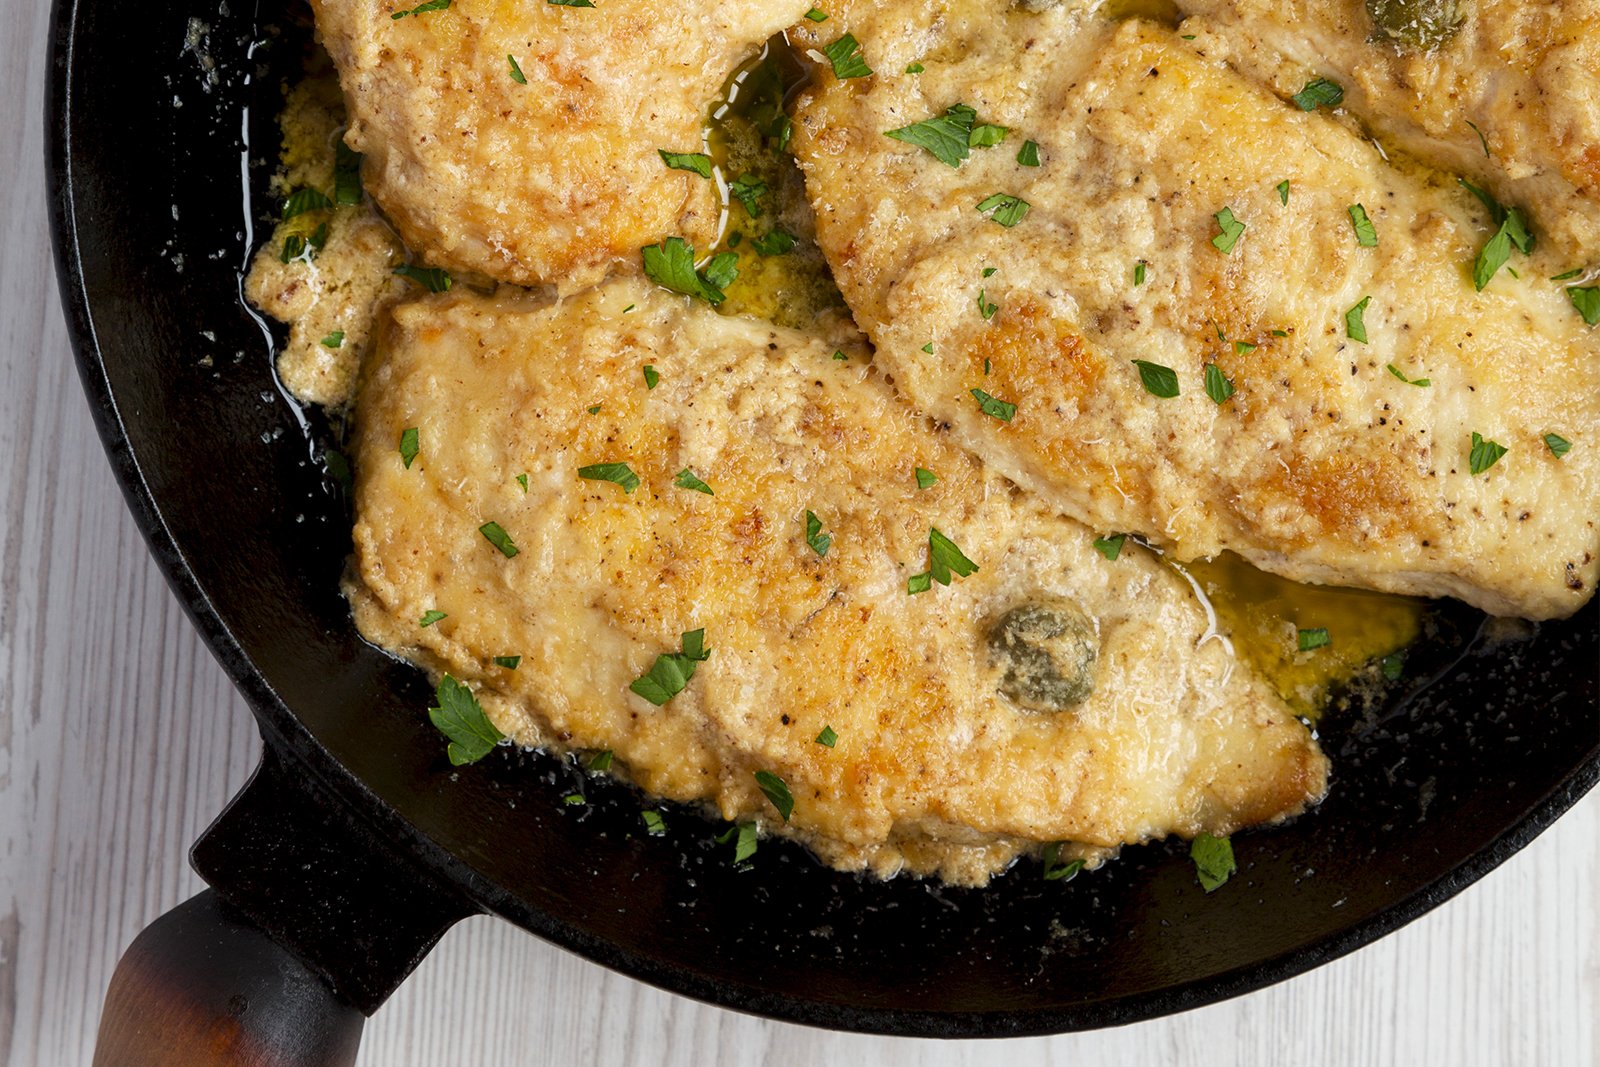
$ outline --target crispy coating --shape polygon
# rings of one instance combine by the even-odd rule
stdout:
[[[1172,31],[1138,20],[1114,26],[1060,6],[1037,14],[986,4],[907,1],[845,6],[819,37],[854,31],[878,75],[840,82],[824,70],[797,107],[794,145],[808,180],[821,243],[846,299],[899,390],[1002,472],[1098,531],[1139,531],[1188,559],[1232,549],[1258,566],[1296,579],[1466,600],[1492,612],[1542,618],[1569,615],[1592,595],[1600,553],[1600,345],[1551,276],[1568,264],[1535,251],[1475,293],[1470,264],[1494,227],[1481,205],[1446,176],[1397,167],[1326,112],[1302,113]],[[937,115],[958,102],[1011,132],[955,167],[883,133]],[[1031,209],[1008,229],[975,208],[993,193],[1018,194]],[[1487,472],[1470,471],[1473,433],[1510,450]],[[1180,395],[1154,396],[1136,359],[1174,371]],[[1215,244],[1224,207],[1246,226],[1229,252]],[[1377,247],[1360,244],[1348,208],[1360,204],[1376,229]],[[973,388],[1017,405],[1009,422],[982,411]],[[1220,404],[1205,391],[1206,374],[1222,374],[1236,391]],[[1016,158],[1024,138],[1040,144],[1041,167],[1022,166]],[[1544,444],[1551,432],[1573,443],[1563,458]]]
[[[703,250],[717,237],[720,206],[714,182],[693,173],[666,168],[656,151],[700,152],[705,111],[737,64],[807,8],[804,2],[777,0],[730,4],[691,2],[665,9],[641,0],[609,0],[584,8],[523,0],[455,0],[447,8],[394,17],[414,6],[401,0],[314,0],[318,33],[338,68],[351,119],[345,141],[365,157],[364,184],[412,249],[431,264],[524,285],[549,283],[572,292],[623,266],[637,270],[639,247],[679,234]],[[526,84],[512,77],[514,59]]]
[[[977,884],[1041,842],[1073,841],[1067,854],[1099,859],[1121,845],[1171,834],[1222,833],[1296,813],[1324,793],[1327,763],[1306,729],[1210,627],[1207,610],[1179,574],[1131,542],[1114,563],[1093,550],[1093,532],[1029,500],[908,409],[872,369],[796,332],[715,312],[635,281],[619,281],[551,305],[525,296],[450,294],[398,305],[381,333],[357,409],[355,566],[348,590],[362,632],[391,651],[471,684],[496,724],[519,743],[614,751],[619,768],[649,792],[805,839],[830,864],[888,875],[902,869]],[[1092,626],[1096,660],[1090,692],[1060,712],[1032,710],[1000,693],[1006,659],[994,656],[986,633],[1010,611],[1037,602]],[[703,627],[710,654],[682,692],[657,708],[628,687],[689,630]],[[913,596],[907,578],[929,568],[930,526],[949,536],[980,569]],[[796,800],[787,826],[757,789],[756,769],[780,775]],[[626,462],[641,482],[636,490],[578,476],[580,466]],[[507,559],[478,529],[497,521],[518,549]],[[408,470],[396,446],[404,429],[416,427],[421,451]],[[805,539],[808,510],[831,541],[822,555]],[[684,469],[709,483],[711,495],[675,484]],[[521,655],[516,671],[493,665],[494,655]],[[930,488],[918,488],[917,467],[938,475]],[[417,624],[427,610],[448,615],[425,629]],[[814,741],[826,726],[838,735],[833,748]],[[660,373],[649,389],[642,366]]]

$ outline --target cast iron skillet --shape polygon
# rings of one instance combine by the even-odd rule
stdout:
[[[268,214],[263,184],[275,160],[280,77],[297,68],[309,34],[301,18],[225,7],[203,11],[117,0],[57,0],[47,116],[52,217],[61,289],[86,390],[130,506],[179,598],[253,707],[265,742],[261,770],[194,847],[193,863],[214,890],[168,914],[135,942],[112,985],[99,1063],[220,1062],[225,1053],[246,1062],[349,1062],[361,1027],[452,921],[488,910],[610,968],[718,1005],[823,1027],[920,1036],[1013,1036],[1124,1024],[1238,995],[1328,961],[1410,921],[1507,859],[1591,787],[1600,773],[1596,604],[1520,644],[1486,648],[1475,613],[1446,607],[1387,708],[1323,725],[1336,776],[1329,801],[1291,826],[1237,837],[1241,871],[1221,892],[1202,893],[1181,845],[1145,847],[1069,884],[1042,881],[1037,865],[1022,864],[982,892],[860,880],[821,869],[796,848],[764,842],[751,870],[733,870],[711,824],[669,808],[664,839],[643,834],[637,797],[552,758],[505,751],[455,771],[422,712],[432,696],[421,674],[360,641],[337,587],[348,545],[347,505],[310,427],[274,384],[266,329],[240,305],[238,273],[262,220],[243,203],[246,184]],[[578,784],[594,803],[580,810],[560,802]]]

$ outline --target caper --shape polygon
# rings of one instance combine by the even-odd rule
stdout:
[[[1432,51],[1448,41],[1457,31],[1462,17],[1458,0],[1365,0],[1366,9],[1378,34],[1403,46]]]
[[[1008,610],[989,627],[987,641],[990,663],[1003,669],[998,685],[1000,692],[1025,708],[1047,712],[1062,712],[1082,702],[1093,692],[1099,644],[1094,624],[1077,605],[1063,597],[1027,603]]]

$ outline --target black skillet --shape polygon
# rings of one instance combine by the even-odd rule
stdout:
[[[265,742],[261,770],[194,847],[193,863],[213,889],[165,916],[134,942],[111,988],[98,1063],[349,1062],[361,1027],[447,927],[467,914],[488,910],[602,964],[679,993],[775,1018],[856,1031],[947,1037],[1037,1034],[1129,1023],[1238,995],[1328,961],[1412,920],[1505,860],[1579,798],[1600,776],[1596,604],[1518,644],[1485,642],[1476,614],[1447,606],[1382,710],[1333,716],[1322,729],[1336,771],[1331,799],[1292,826],[1237,837],[1241,870],[1221,892],[1204,894],[1180,845],[1135,848],[1114,864],[1063,885],[1024,863],[981,892],[943,889],[906,879],[883,884],[828,872],[794,847],[764,843],[751,870],[734,870],[710,823],[671,809],[665,838],[642,833],[639,800],[621,786],[587,781],[588,808],[561,804],[582,773],[557,759],[502,750],[477,765],[453,771],[423,713],[431,694],[421,674],[361,642],[337,587],[349,541],[345,498],[321,458],[326,426],[306,425],[272,378],[267,330],[240,305],[239,270],[268,210],[263,185],[275,161],[280,79],[298,66],[309,34],[302,20],[226,6],[203,12],[119,0],[57,0],[47,115],[52,218],[61,288],[86,390],[129,504],[178,596],[254,709]]]

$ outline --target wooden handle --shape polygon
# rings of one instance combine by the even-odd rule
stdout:
[[[345,1067],[354,1064],[364,1021],[363,1013],[339,1000],[322,979],[209,889],[158,918],[137,937],[119,961],[106,998],[93,1065],[99,1067]]]

